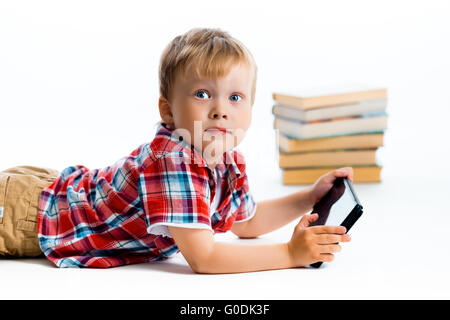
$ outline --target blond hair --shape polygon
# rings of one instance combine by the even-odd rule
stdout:
[[[240,63],[246,63],[252,67],[254,72],[251,99],[252,106],[255,98],[256,84],[257,66],[251,53],[241,42],[234,38],[228,33],[217,28],[194,28],[181,35],[174,38],[165,48],[161,56],[159,71],[159,79],[160,95],[170,101],[171,97],[171,91],[177,74],[183,73],[187,70],[194,72],[197,77],[216,78],[220,78],[228,74],[230,66]]]

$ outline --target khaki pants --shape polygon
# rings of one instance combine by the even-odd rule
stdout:
[[[59,174],[58,171],[52,169],[29,166],[18,166],[0,172],[0,255],[6,256],[25,257],[34,257],[42,255],[37,236],[37,219],[39,198],[42,190],[46,187],[50,185]]]

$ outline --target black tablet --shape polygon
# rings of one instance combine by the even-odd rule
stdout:
[[[329,191],[321,200],[314,205],[312,213],[318,213],[320,218],[310,225],[312,226],[317,225],[338,225],[346,227],[347,233],[353,225],[363,213],[363,208],[355,192],[351,182],[345,178],[337,178],[334,183],[333,187]],[[322,262],[318,262],[310,265],[316,269],[321,266]]]

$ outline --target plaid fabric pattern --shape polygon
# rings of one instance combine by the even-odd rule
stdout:
[[[58,178],[48,187],[42,191],[39,203],[38,226],[39,244],[46,257],[60,267],[93,267],[106,268],[129,264],[167,259],[180,251],[171,237],[151,233],[154,227],[160,225],[174,225],[209,229],[216,233],[230,230],[234,222],[250,219],[256,211],[256,204],[250,192],[242,154],[234,149],[224,153],[224,163],[217,166],[224,179],[220,179],[222,192],[218,208],[213,214],[208,213],[216,188],[216,182],[214,174],[202,156],[194,147],[187,143],[170,128],[164,124],[159,124],[155,137],[151,143],[143,144],[113,165],[105,168],[91,170],[81,165],[71,166],[63,170]]]

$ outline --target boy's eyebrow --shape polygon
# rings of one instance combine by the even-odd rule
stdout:
[[[204,83],[213,84],[214,86],[214,82],[210,80],[206,79],[194,79],[189,82],[192,85],[200,84]]]
[[[216,88],[217,87],[215,82],[214,79],[203,79],[195,78],[188,81],[188,88],[190,88],[190,89],[197,86],[208,85],[214,88]],[[240,89],[242,88],[236,89],[232,91],[234,91],[238,92],[243,95],[246,96],[244,92]]]
[[[187,87],[190,90],[195,89],[193,88],[205,86],[212,88],[210,89],[214,89],[216,88],[216,84],[212,81],[207,79],[195,79],[190,81],[189,80]]]

